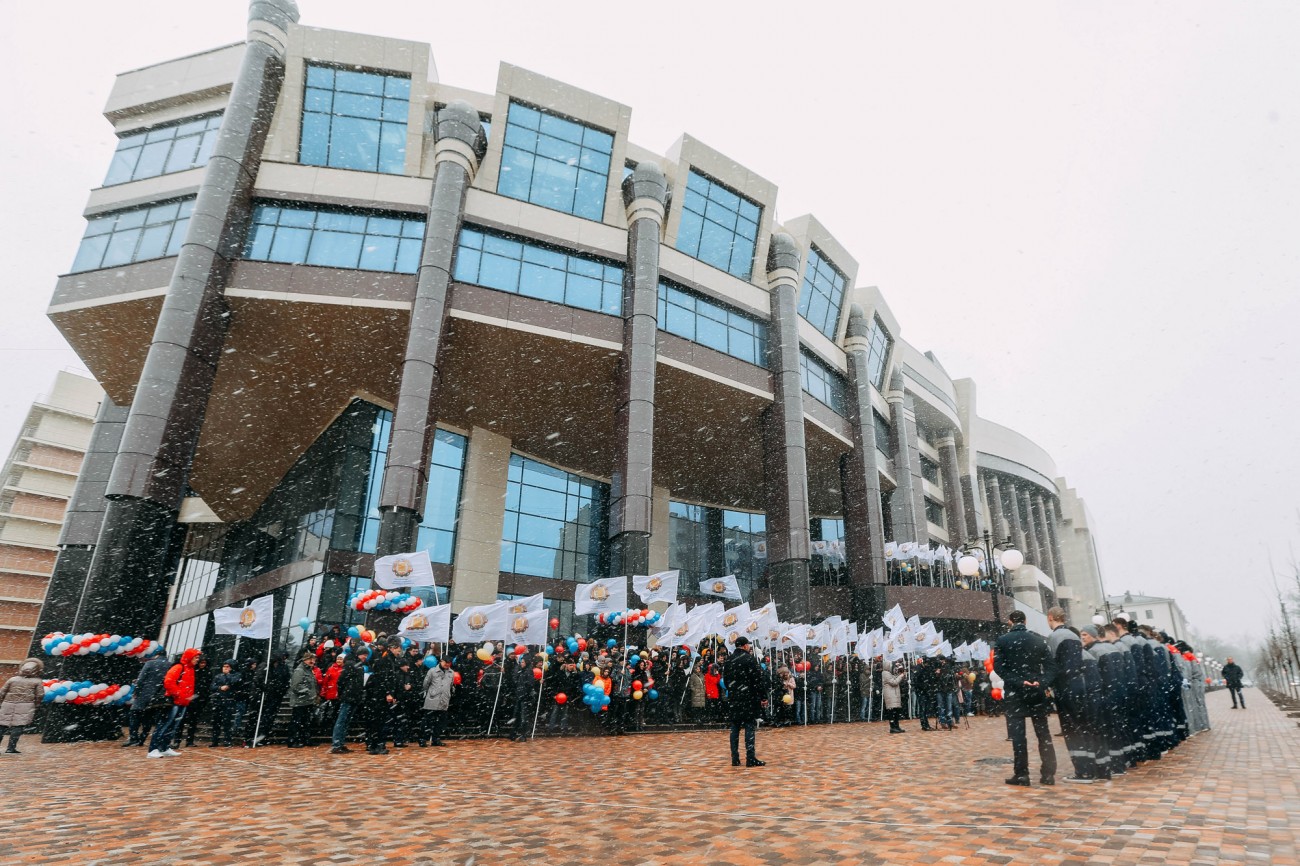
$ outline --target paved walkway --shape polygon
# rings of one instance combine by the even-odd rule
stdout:
[[[535,864],[853,864],[898,863],[987,864],[1300,864],[1300,729],[1253,689],[1249,711],[1230,710],[1225,691],[1208,696],[1214,729],[1194,738],[1160,763],[1147,764],[1114,783],[1013,789],[1003,785],[1009,748],[1002,719],[977,719],[960,731],[886,736],[884,724],[823,726],[800,730],[760,731],[759,746],[767,768],[731,769],[723,733],[505,742],[458,742],[444,749],[394,749],[388,757],[327,755],[326,749],[186,750],[180,758],[148,761],[140,749],[120,750],[115,744],[41,745],[35,738],[22,742],[23,756],[0,756],[0,863],[248,863],[256,857],[270,863]]]

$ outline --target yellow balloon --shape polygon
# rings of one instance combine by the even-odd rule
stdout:
[[[793,704],[794,700],[793,696],[787,693],[783,696],[782,700],[784,704],[788,705]]]
[[[634,700],[642,700],[644,692],[641,690],[634,691],[632,696]]]

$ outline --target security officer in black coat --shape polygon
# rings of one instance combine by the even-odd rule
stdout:
[[[1040,783],[1052,786],[1055,782],[1056,758],[1047,719],[1049,704],[1046,691],[1056,674],[1054,661],[1044,638],[1027,630],[1025,613],[1017,610],[1010,613],[1011,630],[998,639],[995,647],[994,670],[1004,682],[1004,706],[1013,749],[1014,775],[1006,780],[1009,785],[1030,786],[1025,717],[1032,719],[1041,762]]]
[[[735,641],[736,652],[727,661],[723,670],[723,679],[727,687],[731,720],[730,743],[733,766],[740,766],[739,747],[739,735],[742,725],[745,731],[746,767],[764,766],[765,762],[758,759],[755,752],[756,723],[765,702],[765,686],[760,666],[750,652],[750,644],[747,638],[740,636]]]
[[[1067,781],[1089,783],[1096,780],[1096,758],[1089,720],[1086,676],[1083,661],[1083,646],[1080,638],[1066,624],[1065,610],[1059,606],[1050,608],[1047,614],[1048,624],[1053,629],[1047,639],[1056,673],[1050,684],[1055,702],[1062,731],[1074,769],[1074,775],[1067,777]]]

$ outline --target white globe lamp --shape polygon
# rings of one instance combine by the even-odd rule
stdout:
[[[1018,569],[1024,562],[1023,553],[1013,548],[1001,552],[1000,560],[1004,568],[1011,571]]]
[[[957,565],[959,571],[963,576],[972,577],[979,573],[979,563],[975,556],[966,555],[959,558]]]

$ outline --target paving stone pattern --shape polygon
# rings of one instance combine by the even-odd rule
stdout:
[[[1214,729],[1193,738],[1160,763],[1149,763],[1116,782],[1021,789],[1002,783],[1010,768],[991,759],[1010,755],[1002,719],[976,719],[959,731],[887,735],[884,724],[841,725],[759,732],[759,751],[768,767],[732,769],[722,732],[510,742],[461,741],[442,748],[391,750],[388,756],[329,755],[326,749],[185,749],[179,758],[146,760],[143,749],[120,750],[116,744],[42,745],[35,736],[22,741],[22,756],[0,755],[0,863],[56,864],[340,864],[685,864],[1057,864],[1300,864],[1300,729],[1254,689],[1248,711],[1230,710],[1226,691],[1208,696]],[[1057,742],[1060,764],[1067,767],[1064,744]]]

